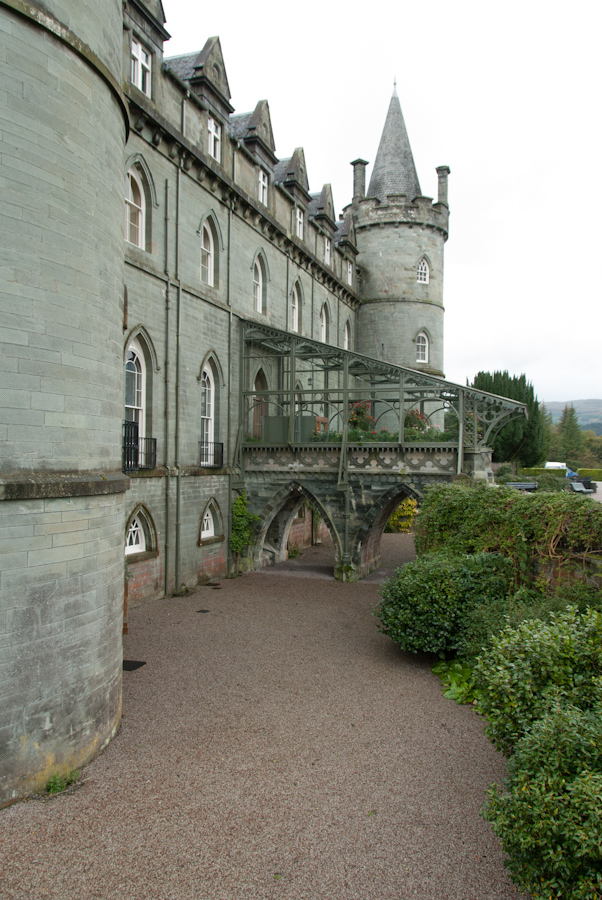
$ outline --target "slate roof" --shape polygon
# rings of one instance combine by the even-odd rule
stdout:
[[[285,159],[279,160],[274,169],[274,182],[284,182],[288,171],[289,170],[292,157],[290,157]]]
[[[229,131],[232,137],[237,139],[244,138],[248,132],[248,127],[254,113],[251,112],[230,116],[229,121]]]
[[[310,195],[311,198],[308,205],[307,210],[309,216],[314,217],[318,212],[320,208],[320,204],[322,195],[322,192]]]
[[[164,65],[168,68],[183,81],[187,82],[193,77],[195,70],[195,64],[201,52],[197,51],[183,56],[164,58]]]
[[[399,99],[395,90],[391,99],[368,189],[367,197],[374,197],[384,202],[387,195],[405,194],[411,200],[421,195],[421,191]]]

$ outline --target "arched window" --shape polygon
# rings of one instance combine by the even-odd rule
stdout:
[[[130,517],[126,526],[125,539],[125,554],[127,557],[145,553],[156,552],[157,545],[155,527],[150,515],[143,505],[139,505]]]
[[[420,283],[428,284],[430,275],[428,261],[423,257],[419,262],[417,268],[417,282]]]
[[[329,322],[328,309],[326,303],[324,303],[321,308],[320,315],[320,340],[325,343],[328,341]]]
[[[351,336],[350,332],[351,332],[349,320],[347,320],[344,327],[343,342],[343,350],[350,350]]]
[[[126,536],[125,555],[130,555],[145,552],[146,548],[146,539],[144,529],[138,516],[136,515],[131,520]]]
[[[295,332],[299,332],[300,306],[300,301],[298,285],[296,283],[293,287],[291,302],[291,331]]]
[[[146,366],[141,345],[138,339],[134,339],[129,343],[126,354],[125,375],[125,421],[138,423],[138,438],[144,438],[146,429]]]
[[[254,390],[258,392],[259,396],[255,396],[253,400],[253,438],[262,438],[262,419],[268,415],[268,400],[259,392],[267,391],[268,386],[266,376],[261,368],[257,373],[254,383]]]
[[[255,311],[259,313],[263,313],[263,276],[261,264],[259,260],[254,263],[253,276],[254,306]]]
[[[199,532],[199,545],[202,545],[204,541],[213,538],[223,537],[223,526],[218,506],[214,498],[210,499],[202,513]]]
[[[214,389],[214,381],[213,376],[209,368],[204,368],[201,377],[201,465],[213,465],[215,461],[214,428],[215,402]]]
[[[131,169],[126,175],[125,196],[125,239],[134,246],[144,249],[146,244],[145,231],[145,216],[146,204],[144,191],[141,178]]]
[[[429,342],[428,337],[424,331],[418,334],[416,341],[416,362],[425,362],[425,363],[429,361]]]
[[[215,286],[215,255],[214,248],[215,244],[212,230],[209,224],[205,223],[202,228],[201,239],[201,281],[209,286]]]

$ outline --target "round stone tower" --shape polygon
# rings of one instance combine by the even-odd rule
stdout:
[[[123,162],[128,120],[121,84],[123,20],[121,0],[30,0],[26,3],[0,0],[0,34],[3,101],[0,105],[0,152],[3,162],[0,251],[2,322],[0,416],[2,455],[0,466],[0,669],[2,673],[2,702],[0,706],[0,805],[43,785],[51,775],[82,765],[112,737],[119,720],[121,704],[124,494],[129,482],[121,473],[120,447],[123,394],[121,322],[123,318]]]
[[[358,251],[357,264],[360,269],[362,305],[358,317],[357,346],[360,353],[406,367],[442,376],[444,368],[443,327],[443,248],[448,236],[447,176],[450,170],[446,165],[438,168],[439,186],[437,203],[422,195],[398,96],[394,89],[367,193],[365,189],[365,160],[354,160],[354,194],[352,206]]]

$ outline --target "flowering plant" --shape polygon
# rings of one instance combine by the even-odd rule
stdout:
[[[361,401],[356,403],[352,403],[348,423],[352,428],[356,428],[362,431],[368,431],[372,432],[375,427],[375,420],[370,414],[370,401]]]

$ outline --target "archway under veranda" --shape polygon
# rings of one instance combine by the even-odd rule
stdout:
[[[406,485],[396,485],[381,496],[380,501],[369,510],[352,540],[351,555],[356,580],[363,579],[381,567],[381,544],[384,530],[390,517],[401,502],[407,498],[412,498],[419,503],[421,498],[416,492]],[[399,564],[408,560],[400,559]]]
[[[334,578],[334,569],[341,558],[342,550],[339,534],[328,511],[314,495],[298,482],[292,482],[272,497],[260,516],[262,524],[257,536],[253,553],[256,568],[277,565],[301,556],[301,565],[307,555],[319,556],[321,567],[326,567]],[[305,533],[307,541],[302,543],[299,539],[300,533]]]

